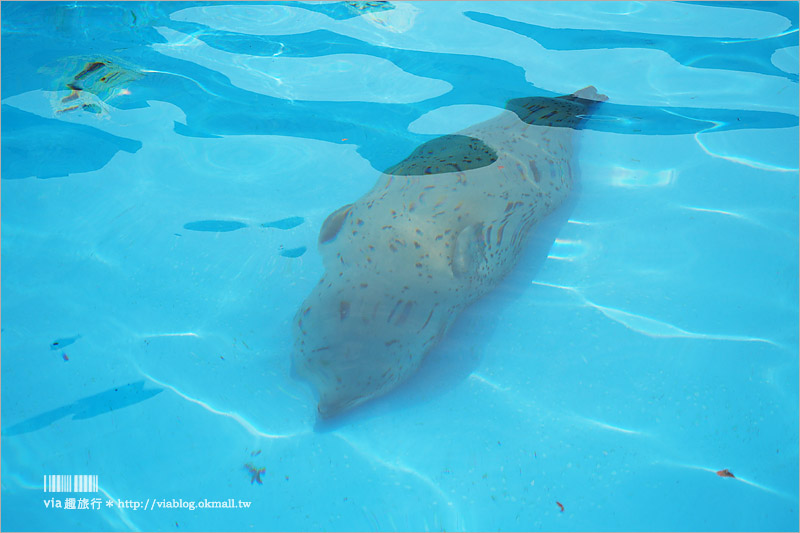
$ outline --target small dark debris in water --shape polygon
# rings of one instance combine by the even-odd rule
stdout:
[[[58,110],[57,112],[60,113],[71,111],[78,109],[80,107],[77,105],[72,105],[74,106],[67,107],[63,109]]]
[[[559,507],[560,508],[560,512],[564,512],[564,505],[557,501],[556,502],[556,503]]]
[[[727,469],[722,469],[724,470],[717,471],[716,474],[721,477],[724,477],[735,478],[734,474]]]
[[[307,249],[305,246],[301,246],[301,247],[283,250],[280,251],[280,255],[286,257],[292,258],[296,258],[301,256],[305,253]]]
[[[237,221],[215,220],[204,220],[202,221],[191,222],[184,225],[184,229],[195,231],[218,232],[225,232],[234,231],[248,226],[247,224]]]
[[[69,95],[62,99],[62,103],[66,103],[76,99],[79,97],[81,89],[71,84],[67,84],[67,87],[74,91]],[[73,107],[68,109],[74,109],[78,106]]]
[[[221,360],[225,360],[224,356],[221,355],[219,356]]]
[[[62,359],[66,362],[70,361],[69,360],[69,358],[67,354],[65,353],[62,354]]]
[[[251,456],[256,456],[262,453],[261,452],[260,448],[259,450],[251,452]]]
[[[105,62],[100,61],[96,61],[86,65],[83,70],[74,77],[74,80],[77,81],[83,78],[88,75],[88,74],[106,66]]]
[[[69,338],[61,338],[57,339],[50,344],[51,350],[56,350],[61,349],[73,343],[81,337],[81,335],[77,335]]]
[[[285,475],[285,480],[288,481],[289,481],[289,476],[287,475]]]
[[[95,104],[83,104],[81,108],[85,111],[90,112],[97,114],[101,114],[102,112],[102,108]]]
[[[261,224],[262,227],[267,228],[275,228],[279,229],[286,230],[296,227],[303,223],[306,220],[302,217],[294,216],[271,222],[268,222]]]
[[[261,473],[262,475],[266,471],[264,467],[260,468],[255,467],[252,463],[246,463],[244,466],[251,475],[251,484],[256,482],[261,485],[263,483],[260,477]]]

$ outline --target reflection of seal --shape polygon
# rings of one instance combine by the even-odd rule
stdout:
[[[555,98],[522,98],[509,101],[501,116],[422,145],[405,160],[387,170],[367,195],[333,212],[323,223],[318,239],[326,273],[295,315],[296,337],[293,368],[297,375],[314,385],[319,395],[318,411],[322,417],[330,416],[384,393],[411,375],[458,315],[469,304],[493,288],[512,268],[531,228],[564,200],[572,186],[570,163],[572,131],[602,97],[590,86],[572,95]]]

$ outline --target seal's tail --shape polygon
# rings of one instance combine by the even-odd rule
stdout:
[[[586,100],[597,102],[604,102],[608,100],[608,96],[598,93],[595,87],[590,85],[573,93],[571,96],[581,99]]]
[[[580,128],[580,123],[589,116],[596,105],[609,99],[604,95],[599,94],[594,86],[588,86],[571,94],[557,97],[526,97],[509,100],[506,105],[507,109],[517,114],[521,120],[531,125],[553,127]]]

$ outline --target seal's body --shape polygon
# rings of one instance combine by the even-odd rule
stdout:
[[[296,335],[293,371],[315,387],[319,396],[318,412],[324,419],[384,393],[411,375],[465,307],[495,287],[514,265],[532,227],[565,200],[572,186],[571,160],[573,131],[597,102],[606,100],[591,86],[571,95],[555,98],[536,97],[510,100],[501,115],[452,135],[443,136],[423,144],[404,161],[388,169],[365,196],[333,212],[322,225],[318,244],[326,272],[295,316]]]

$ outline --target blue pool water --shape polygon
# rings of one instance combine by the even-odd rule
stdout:
[[[21,531],[438,530],[798,530],[798,4],[794,2],[413,2],[277,3],[166,2],[162,3],[2,2],[2,528]],[[382,171],[402,160],[421,143],[498,115],[509,98],[566,95],[591,84],[609,98],[578,132],[573,164],[579,185],[564,205],[540,225],[510,276],[462,314],[413,378],[389,394],[326,424],[317,424],[315,393],[290,373],[294,315],[324,272],[316,238],[327,215],[370,190]],[[49,475],[95,475],[98,492],[52,492]],[[235,508],[200,508],[204,501],[234,502]],[[71,501],[87,509],[53,508]]]

